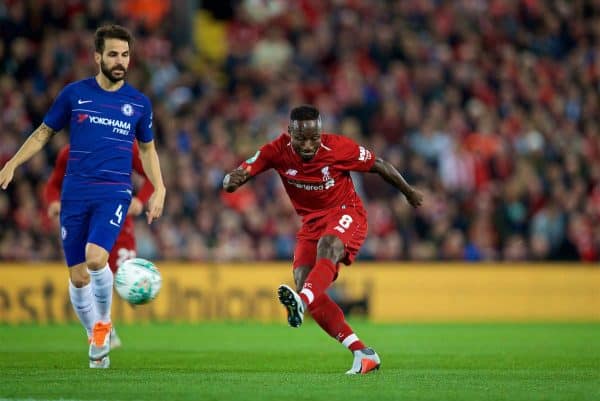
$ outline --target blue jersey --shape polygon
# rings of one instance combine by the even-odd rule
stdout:
[[[139,91],[126,83],[118,91],[110,92],[101,88],[94,77],[68,84],[57,97],[44,119],[44,123],[55,131],[62,130],[69,122],[70,134],[70,152],[62,188],[61,200],[122,199],[130,199],[132,194],[131,174],[132,168],[133,144],[135,139],[141,142],[148,142],[153,139],[152,128],[152,108],[149,99]]]

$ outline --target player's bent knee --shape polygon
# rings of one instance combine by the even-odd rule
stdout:
[[[100,255],[91,255],[90,257],[86,258],[86,262],[88,269],[93,270],[98,270],[104,267],[107,263],[107,258],[105,258]]]
[[[101,247],[92,243],[88,243],[86,247],[86,262],[88,269],[93,270],[98,270],[106,266],[109,256],[108,252]]]
[[[337,237],[333,235],[327,235],[320,238],[317,245],[317,259],[323,258],[327,258],[337,263],[344,255],[344,245],[342,241]]]
[[[85,286],[89,284],[90,280],[89,277],[86,282],[86,280],[78,279],[71,279],[71,281],[74,287],[79,288],[85,287]]]
[[[88,285],[90,281],[90,277],[85,263],[70,267],[70,278],[71,282],[76,288],[80,288]]]

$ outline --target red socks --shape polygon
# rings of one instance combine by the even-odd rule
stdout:
[[[337,267],[331,260],[324,258],[320,258],[316,263],[308,275],[301,291],[299,295],[306,305],[309,305],[325,291],[333,281],[337,272]]]
[[[326,293],[322,293],[319,297],[314,300],[308,307],[312,317],[318,323],[320,327],[330,335],[352,351],[363,349],[365,346],[358,338],[345,320],[343,312],[339,307]]]
[[[316,263],[308,275],[301,291],[299,295],[308,308],[313,318],[320,326],[325,331],[330,335],[352,351],[363,349],[365,346],[358,338],[350,327],[346,322],[342,311],[339,307],[325,292],[335,278],[337,273],[337,267],[331,260],[324,258],[320,258]]]

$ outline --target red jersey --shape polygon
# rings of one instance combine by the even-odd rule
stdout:
[[[314,157],[306,163],[292,148],[290,134],[284,133],[275,140],[261,147],[257,153],[240,165],[253,176],[272,168],[276,170],[280,177],[296,211],[306,221],[318,216],[327,214],[330,209],[346,206],[363,208],[362,202],[356,192],[350,175],[351,171],[365,172],[370,170],[375,162],[375,158],[372,152],[349,138],[338,135],[325,133],[321,135],[321,145]]]
[[[69,156],[69,144],[62,148],[57,157],[56,163],[48,182],[44,189],[44,198],[48,205],[52,202],[56,201],[60,201],[61,190],[64,177]],[[136,195],[137,198],[144,204],[148,201],[154,190],[152,183],[149,181],[144,172],[141,160],[139,156],[139,148],[137,142],[134,142],[133,149],[133,156],[132,161],[134,170],[144,177],[144,183]],[[135,250],[134,224],[132,216],[128,215],[124,223],[120,234],[115,243],[115,251],[119,243],[125,244],[127,249]],[[116,268],[116,262],[111,264],[111,268]],[[111,253],[111,259],[114,259],[112,252]]]

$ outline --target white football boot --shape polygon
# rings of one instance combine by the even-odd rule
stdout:
[[[99,362],[108,356],[110,349],[110,336],[112,325],[110,322],[106,322],[106,323],[98,321],[94,326],[91,340],[89,348],[89,356],[90,362]]]
[[[303,302],[299,295],[290,287],[282,284],[278,289],[278,297],[281,304],[285,306],[288,314],[288,322],[291,327],[297,328],[301,326],[303,322],[304,311],[305,309]]]
[[[106,369],[110,367],[110,360],[108,355],[99,360],[90,360],[89,363],[89,367],[91,368],[102,369]]]
[[[122,343],[114,327],[111,329],[110,338],[110,349],[112,350],[118,348],[122,346]]]
[[[353,352],[354,358],[352,368],[345,373],[349,375],[360,374],[365,374],[378,369],[381,365],[381,361],[377,353],[371,348],[367,347]]]

